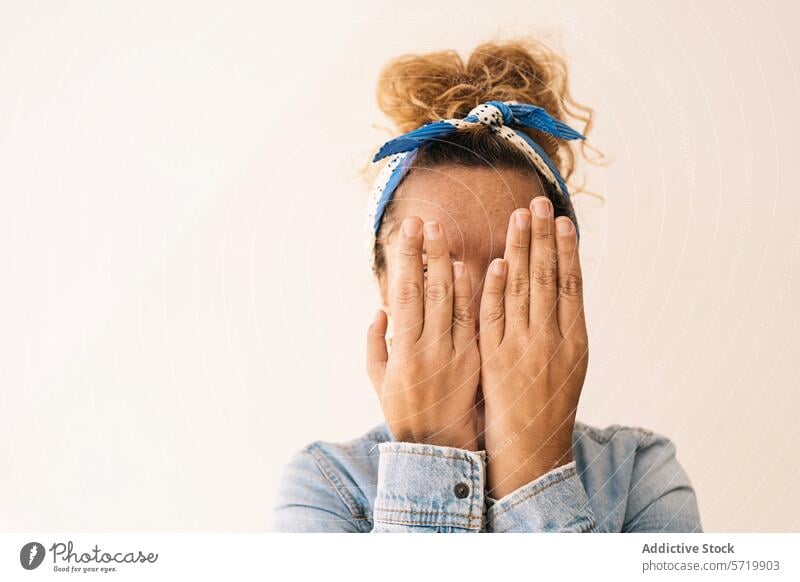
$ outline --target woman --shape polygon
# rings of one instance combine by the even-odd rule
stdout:
[[[367,335],[367,368],[387,422],[352,442],[338,444],[315,442],[302,451],[290,462],[280,488],[274,523],[279,531],[373,532],[594,532],[701,531],[695,495],[668,439],[643,429],[614,426],[602,430],[574,421],[587,368],[588,352],[578,248],[579,231],[566,183],[575,164],[569,142],[584,137],[563,122],[569,115],[591,126],[591,111],[570,99],[565,63],[541,44],[520,41],[482,44],[465,63],[452,51],[398,58],[383,71],[377,97],[383,111],[395,120],[403,135],[386,143],[374,159],[390,158],[375,181],[368,220],[370,257],[383,302]]]

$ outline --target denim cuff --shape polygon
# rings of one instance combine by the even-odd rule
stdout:
[[[479,531],[483,523],[485,472],[485,453],[481,451],[474,452],[456,448],[424,444],[400,442],[386,442],[378,446],[380,453],[376,497],[373,515],[374,522],[404,526],[422,526],[430,528],[452,528]]]
[[[551,471],[498,500],[487,499],[487,518],[490,531],[497,532],[584,532],[595,531],[596,521],[583,485],[576,471],[576,465],[574,461]]]

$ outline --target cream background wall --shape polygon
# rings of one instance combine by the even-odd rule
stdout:
[[[373,99],[376,77],[385,60],[404,52],[453,48],[464,51],[489,38],[542,33],[569,57],[574,95],[598,111],[592,143],[613,158],[609,167],[586,169],[587,186],[606,198],[578,197],[592,353],[579,417],[590,423],[643,425],[669,435],[695,484],[706,530],[800,531],[799,465],[800,209],[796,172],[800,123],[798,8],[794,2],[573,2],[381,1],[332,3],[80,2],[0,3],[0,530],[265,530],[279,469],[293,451],[314,439],[351,439],[382,420],[363,368],[364,333],[377,301],[362,251],[361,231],[366,193],[357,171],[387,135]]]

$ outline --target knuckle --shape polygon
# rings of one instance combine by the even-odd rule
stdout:
[[[500,290],[485,290],[482,296],[481,302],[487,305],[495,305],[499,304],[502,305],[504,296],[504,291]]]
[[[426,296],[430,301],[437,302],[444,301],[448,296],[449,292],[449,288],[446,283],[437,281],[438,282],[429,282],[426,287]]]
[[[488,323],[494,323],[498,321],[503,319],[504,315],[504,306],[501,302],[488,309],[484,313],[484,321]]]
[[[532,237],[536,240],[544,240],[553,238],[553,230],[550,224],[537,228],[532,231]]]
[[[507,291],[510,296],[517,297],[529,295],[530,287],[528,276],[524,274],[518,274],[513,276],[512,276],[507,285]]]
[[[503,296],[504,292],[504,284],[491,283],[487,282],[483,290],[482,295],[485,298],[487,298],[491,301],[496,301]]]
[[[467,307],[459,307],[454,309],[454,323],[459,326],[470,327],[474,325],[473,315],[472,310]]]
[[[533,276],[534,283],[541,288],[554,288],[557,283],[557,273],[552,264],[544,263],[535,266]]]
[[[411,259],[415,258],[420,257],[420,252],[415,247],[408,245],[400,245],[397,251],[398,257],[404,259]]]
[[[441,247],[437,245],[430,245],[430,248],[426,249],[426,252],[429,260],[433,260],[442,259],[449,255],[448,251]]]
[[[419,284],[413,281],[400,281],[395,285],[394,295],[398,304],[407,304],[416,302],[421,298],[422,292]]]
[[[559,283],[559,292],[563,295],[571,297],[576,297],[581,295],[583,286],[582,279],[580,276],[574,273],[569,273],[560,278]]]

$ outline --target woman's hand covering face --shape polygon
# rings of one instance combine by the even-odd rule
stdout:
[[[488,459],[489,488],[493,496],[499,498],[551,470],[572,460],[572,435],[576,410],[586,373],[588,360],[588,341],[583,307],[582,280],[574,224],[565,216],[554,220],[552,204],[545,196],[533,199],[530,209],[518,209],[510,217],[504,258],[494,260],[488,269],[480,307],[480,328],[481,382],[485,406],[485,443]]]
[[[398,243],[393,246],[395,254],[389,282],[389,301],[393,319],[393,337],[391,355],[387,351],[385,337],[387,325],[386,314],[379,312],[368,333],[368,371],[381,403],[387,424],[397,440],[432,444],[474,450],[478,447],[478,427],[475,399],[480,373],[480,358],[475,336],[475,324],[470,306],[472,291],[470,279],[461,262],[451,262],[446,233],[438,222],[423,223],[417,216],[403,220]],[[423,271],[423,235],[427,257],[427,279]]]

